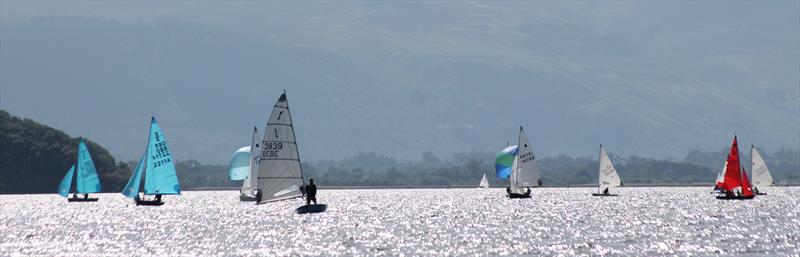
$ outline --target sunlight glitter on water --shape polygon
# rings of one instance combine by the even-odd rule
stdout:
[[[536,188],[532,199],[506,199],[502,189],[320,190],[318,199],[329,206],[326,213],[298,215],[293,210],[304,203],[299,199],[255,206],[252,202],[238,202],[238,191],[184,192],[183,196],[165,196],[166,205],[159,207],[135,206],[132,201],[119,194],[99,194],[100,201],[95,203],[70,203],[56,195],[0,195],[0,255],[46,255],[95,256],[100,255],[175,256],[235,255],[239,256],[290,255],[544,255],[577,254],[600,255],[795,255],[800,254],[800,188],[770,188],[769,195],[746,201],[723,201],[714,199],[707,188],[622,188],[617,190],[619,197],[592,197],[593,188]]]

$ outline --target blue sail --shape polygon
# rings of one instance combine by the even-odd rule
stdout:
[[[154,116],[151,121],[150,137],[147,150],[146,169],[144,188],[145,194],[151,195],[156,194],[164,195],[167,194],[180,194],[180,187],[178,179],[171,154],[169,150],[163,134]]]
[[[58,189],[58,191],[59,195],[60,195],[67,198],[70,192],[70,188],[72,183],[72,179],[74,174],[75,166],[73,166],[75,165],[71,166],[67,173],[64,177],[59,184]]]
[[[133,198],[137,196],[139,192],[144,165],[144,159],[146,158],[146,154],[147,153],[143,154],[134,170],[132,175],[122,192],[122,194],[128,197]]]
[[[96,193],[101,191],[101,187],[97,172],[89,151],[82,138],[80,139],[78,152],[77,165],[77,172],[76,191],[79,193]]]

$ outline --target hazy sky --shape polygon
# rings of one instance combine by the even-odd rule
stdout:
[[[620,2],[317,2],[221,2],[199,1],[138,2],[0,1],[0,108],[103,144],[116,156],[129,161],[138,157],[146,143],[149,114],[156,114],[176,158],[224,164],[235,149],[249,143],[252,126],[264,127],[271,108],[283,88],[287,90],[303,159],[312,160],[347,157],[358,151],[375,151],[402,159],[418,159],[425,150],[444,157],[456,152],[498,150],[515,139],[519,125],[524,125],[537,155],[596,155],[600,142],[613,154],[683,158],[690,149],[717,150],[728,145],[736,132],[743,146],[753,143],[770,151],[783,147],[800,147],[800,1],[722,2],[706,1]]]

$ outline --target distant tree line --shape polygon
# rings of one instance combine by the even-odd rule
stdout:
[[[401,161],[373,152],[360,152],[350,157],[339,160],[323,160],[303,163],[304,176],[314,177],[320,186],[395,186],[399,187],[432,186],[440,187],[455,186],[476,186],[485,173],[492,186],[505,186],[507,182],[496,177],[494,170],[495,153],[487,151],[454,154],[443,160],[431,152],[423,152],[419,161]],[[8,112],[0,110],[0,186],[0,193],[55,193],[57,185],[71,165],[75,162],[78,140],[61,131],[32,121],[11,116]],[[691,151],[682,161],[652,159],[634,156],[626,157],[610,156],[624,184],[690,184],[703,183],[711,185],[724,164],[728,149],[723,148],[718,152]],[[538,159],[543,185],[550,186],[592,185],[597,183],[597,157],[574,157],[560,155]],[[201,188],[228,188],[239,187],[242,182],[228,180],[227,165],[213,164],[203,164],[194,160],[178,160],[175,164],[181,186],[185,190]],[[118,162],[100,145],[86,139],[89,148],[99,174],[104,192],[119,192],[128,180],[135,162]],[[781,149],[773,153],[761,152],[777,184],[800,182],[800,151],[792,149]],[[742,149],[742,163],[749,171],[749,151]]]

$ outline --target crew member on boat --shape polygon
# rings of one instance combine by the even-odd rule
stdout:
[[[312,200],[316,206],[317,203],[316,200],[316,195],[317,189],[313,178],[309,178],[309,184],[305,186],[305,190],[307,206],[308,204],[309,206]]]

